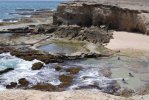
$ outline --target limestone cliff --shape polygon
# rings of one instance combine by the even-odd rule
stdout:
[[[62,24],[71,25],[76,24],[80,26],[92,26],[92,25],[96,26],[105,25],[109,27],[111,29],[113,29],[125,31],[135,31],[140,32],[145,34],[149,34],[149,13],[146,11],[142,10],[138,10],[126,8],[121,7],[112,5],[102,4],[94,2],[87,2],[75,1],[77,2],[73,2],[63,3],[58,6],[57,11],[54,15],[53,18],[54,19],[53,23],[61,25]]]

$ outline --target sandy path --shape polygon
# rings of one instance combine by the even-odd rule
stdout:
[[[112,39],[108,45],[106,47],[113,50],[118,50],[131,49],[138,50],[149,51],[149,36],[144,35],[140,34],[133,33],[127,32],[114,32],[113,34],[114,39]]]
[[[87,91],[83,90],[79,91],[80,90],[76,91],[72,91],[56,92],[44,92],[33,90],[10,90],[8,91],[4,91],[0,92],[0,100],[131,100],[129,99],[128,99],[120,97],[107,94],[99,92],[92,92],[85,90]]]

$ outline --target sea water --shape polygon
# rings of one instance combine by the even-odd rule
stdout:
[[[33,9],[37,10],[42,9],[56,9],[57,5],[61,2],[63,1],[61,0],[60,1],[56,0],[42,1],[43,0],[39,1],[24,1],[26,0],[22,1],[23,0],[19,1],[14,1],[16,0],[12,1],[7,1],[3,0],[5,1],[0,1],[0,23],[3,19],[7,19],[19,17],[18,15],[12,14],[8,14],[11,13],[15,13],[15,10],[18,9]]]

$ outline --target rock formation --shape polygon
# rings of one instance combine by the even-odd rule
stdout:
[[[120,7],[116,5],[101,4],[100,2],[88,2],[90,1],[84,2],[77,1],[73,2],[63,3],[58,6],[57,11],[54,15],[53,18],[53,23],[55,24],[62,25],[60,24],[72,25],[77,24],[75,25],[84,26],[93,26],[91,25],[97,26],[106,25],[108,28],[113,29],[127,31],[134,31],[141,32],[145,34],[149,34],[149,14],[147,10],[141,10],[128,8]],[[105,0],[101,0],[103,1]]]

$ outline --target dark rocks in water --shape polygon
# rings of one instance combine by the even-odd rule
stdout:
[[[58,77],[60,78],[59,79],[62,83],[59,85],[58,86],[59,88],[63,88],[67,87],[71,85],[73,80],[73,76],[71,75],[62,75]]]
[[[14,68],[7,68],[5,69],[0,71],[0,75],[4,74],[10,71],[14,70]]]
[[[120,92],[120,96],[127,97],[131,97],[133,95],[134,91],[134,90],[126,88],[124,89]]]
[[[55,86],[51,84],[38,84],[31,87],[31,88],[36,90],[47,91],[55,91],[56,90],[56,86]]]
[[[66,72],[68,72],[73,75],[79,73],[79,71],[82,69],[78,67],[76,68],[70,68],[66,69]]]
[[[29,85],[29,81],[28,81],[24,78],[22,78],[18,80],[21,87],[27,87]]]
[[[61,65],[57,64],[55,67],[55,70],[58,71],[62,70],[63,69]]]
[[[11,82],[10,85],[6,85],[6,88],[9,89],[15,88],[17,85],[17,83],[15,82]]]
[[[34,70],[39,70],[44,67],[43,63],[39,62],[37,63],[35,63],[33,64],[31,69]]]

